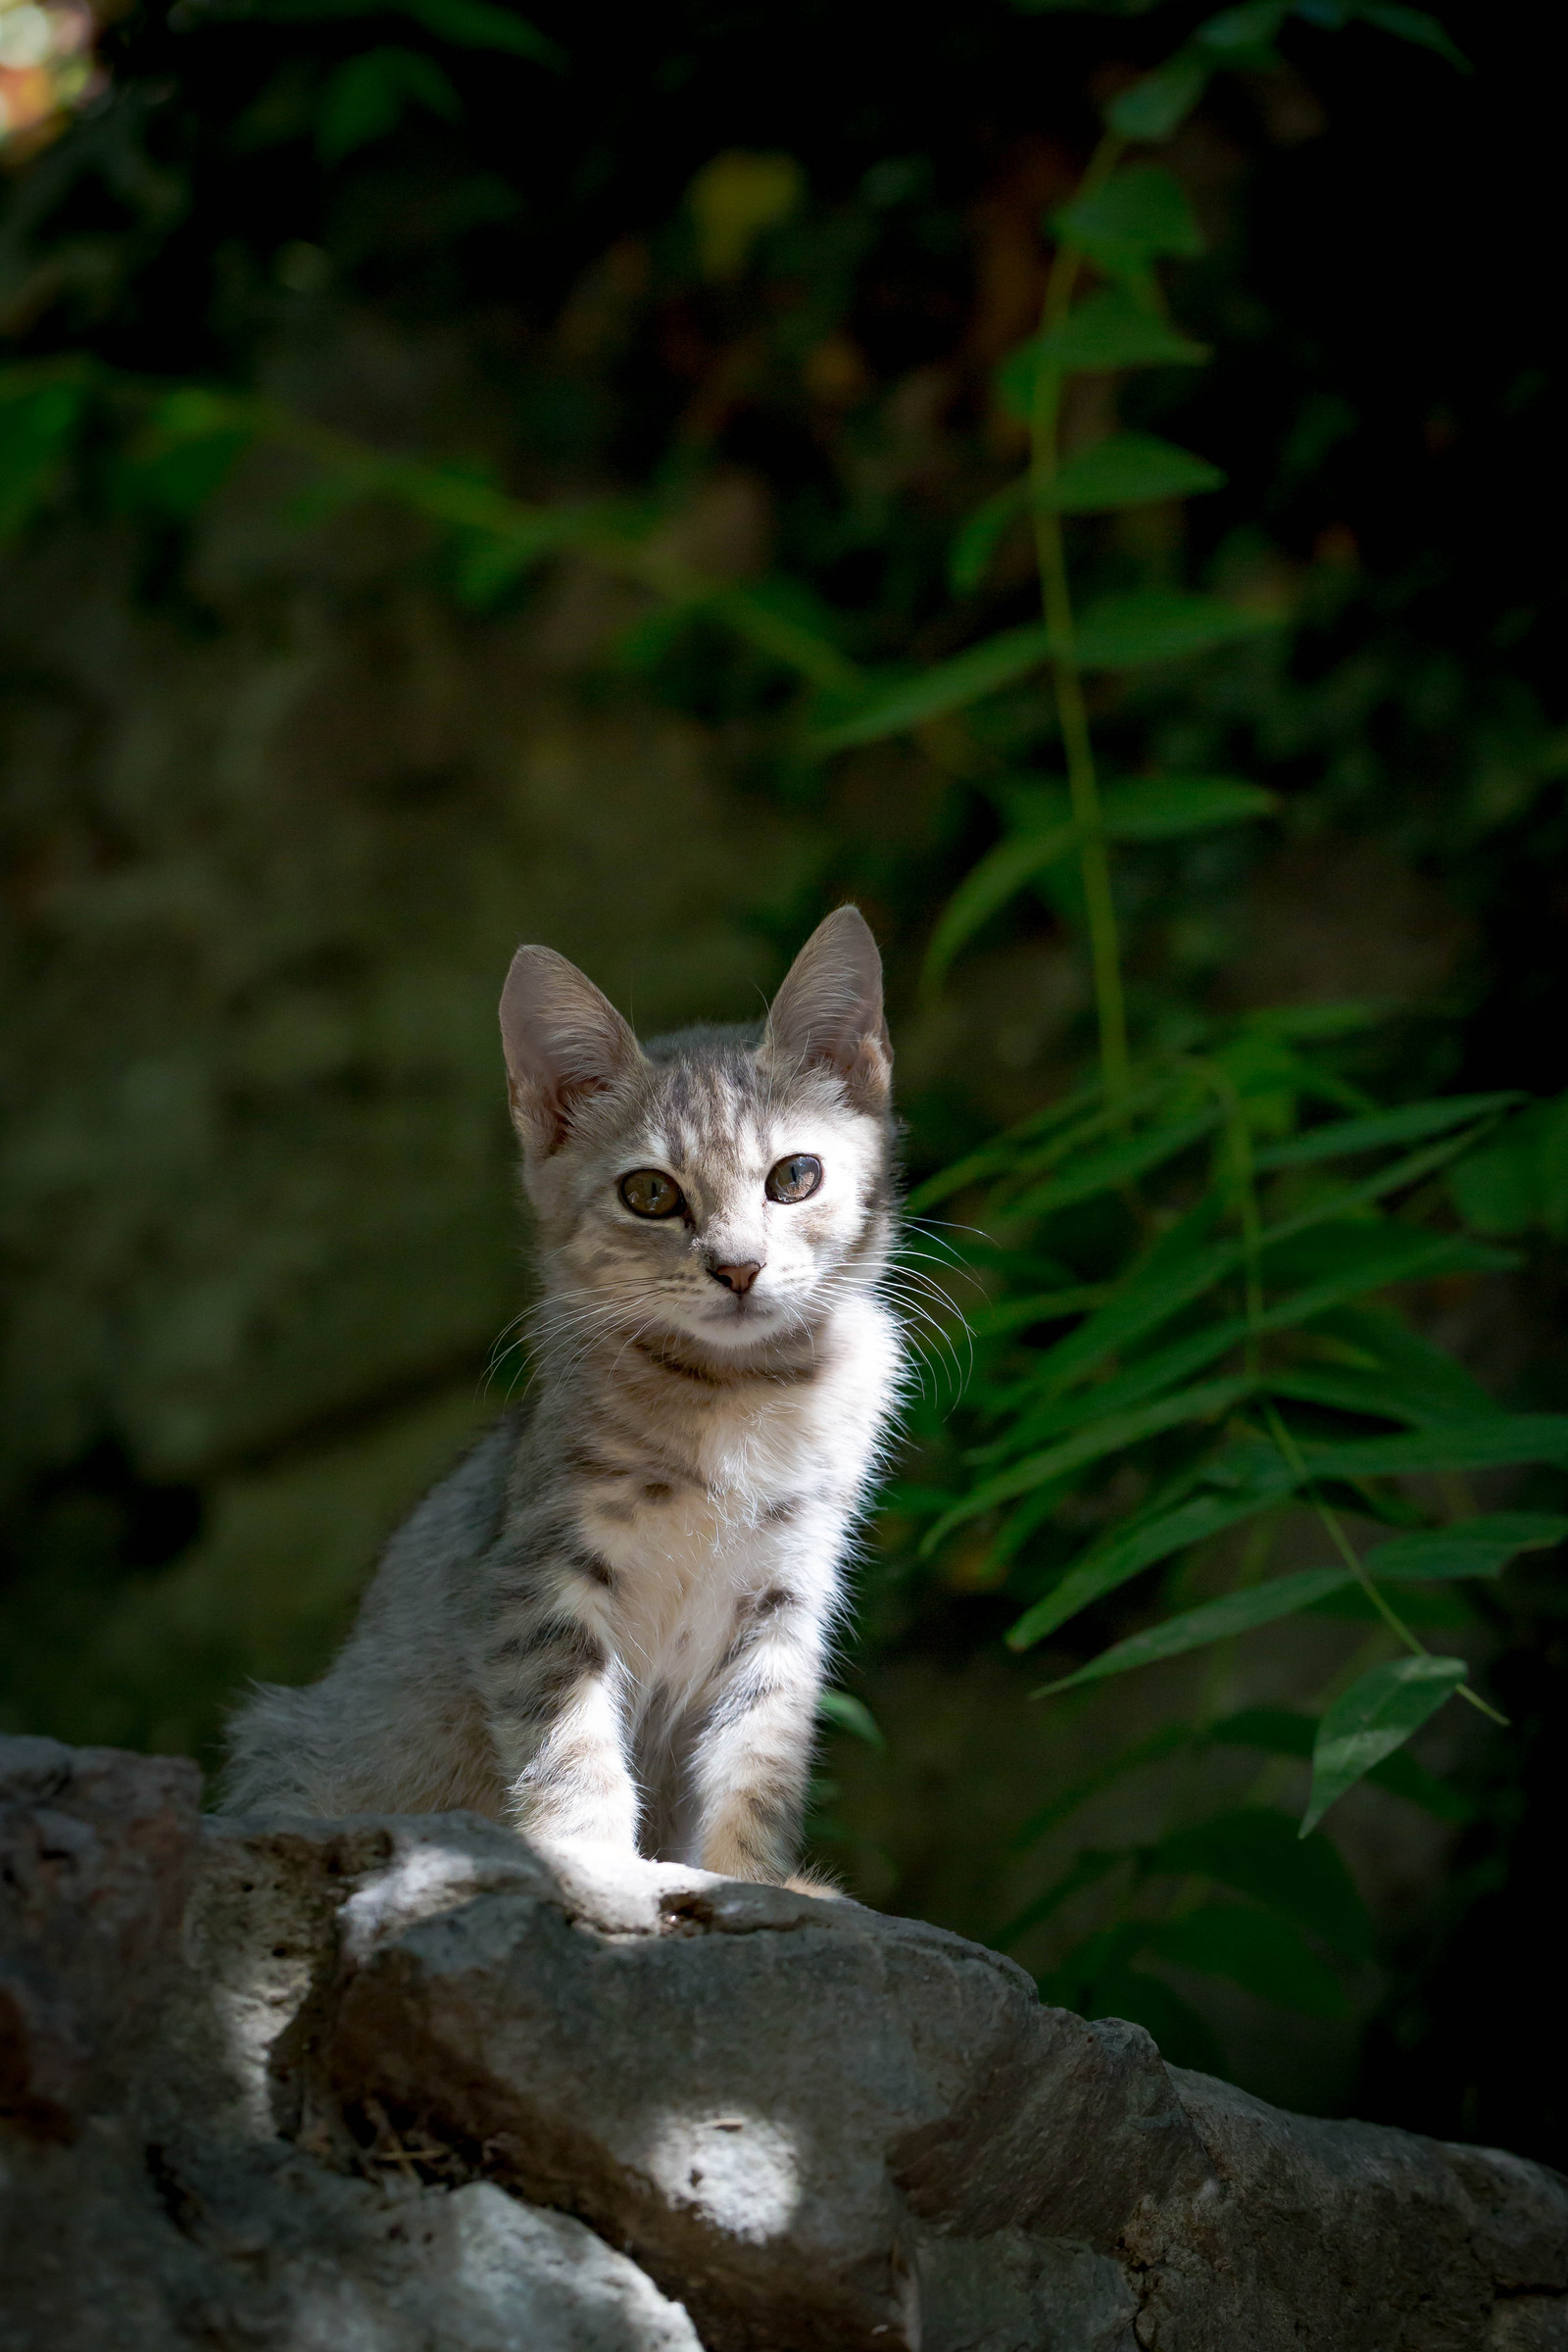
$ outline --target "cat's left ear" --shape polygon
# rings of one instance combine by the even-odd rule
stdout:
[[[877,1116],[886,1111],[891,1096],[892,1050],[883,1011],[881,959],[873,935],[858,908],[846,905],[824,919],[800,952],[772,1003],[762,1046],[764,1055],[798,1067],[822,1066],[840,1077],[856,1106]]]

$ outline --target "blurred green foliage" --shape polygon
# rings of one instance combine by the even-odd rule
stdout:
[[[0,237],[0,311],[17,355],[0,385],[0,527],[40,534],[66,513],[126,517],[146,547],[145,595],[179,607],[195,519],[260,451],[285,458],[301,522],[368,501],[418,518],[410,564],[476,616],[526,611],[561,557],[627,585],[638,604],[585,689],[646,695],[711,729],[747,792],[817,823],[817,870],[768,909],[780,943],[840,893],[857,894],[888,939],[896,992],[930,1006],[972,960],[1024,941],[1078,975],[1033,1022],[1026,1117],[1003,1134],[958,1066],[908,1099],[915,1207],[957,1206],[982,1238],[916,1224],[904,1278],[939,1348],[964,1346],[936,1258],[962,1259],[980,1285],[967,1394],[922,1403],[866,1595],[857,1671],[870,1690],[879,1658],[1050,1642],[1052,1691],[1362,1603],[1366,1620],[1285,1705],[1226,1712],[1216,1674],[1176,1721],[1046,1796],[1018,1850],[1067,1836],[1066,1865],[995,1934],[1036,1955],[1051,1996],[1144,2019],[1175,2057],[1230,2064],[1193,1983],[1217,1978],[1308,2018],[1371,2017],[1361,2096],[1413,2122],[1553,2152],[1562,2086],[1523,2103],[1471,2023],[1478,1982],[1520,1998],[1561,1736],[1561,1585],[1537,1565],[1561,1529],[1561,1363],[1549,1329],[1491,1394],[1389,1296],[1433,1299],[1524,1263],[1537,1302],[1557,1289],[1568,1058],[1551,1022],[1568,760],[1552,662],[1562,531],[1515,529],[1559,477],[1549,356],[1531,283],[1547,208],[1543,107],[1521,17],[1300,0],[1222,12],[980,7],[915,37],[886,8],[514,11],[480,0],[298,0],[245,8],[181,0],[105,33],[109,92],[15,181]],[[1443,898],[1459,945],[1412,1001],[1359,1006],[1248,939],[1239,911],[1312,894],[1345,842],[1375,842]],[[483,429],[414,447],[396,421],[319,419],[281,396],[272,357],[335,303],[466,333],[490,398]],[[1448,1916],[1382,1948],[1334,1845],[1300,1838],[1278,1798],[1298,1789],[1312,1821],[1362,1779],[1458,1832]],[[1402,1746],[1466,1675],[1468,1642],[1513,1728],[1464,1751],[1457,1788]],[[1159,1834],[1073,1846],[1067,1824],[1122,1779],[1176,1773]],[[1295,1494],[1316,1508],[1326,1563],[1267,1574]],[[1480,1510],[1454,1480],[1535,1464],[1509,1514]],[[1401,1529],[1364,1565],[1346,1519]],[[891,773],[899,820],[860,814]],[[845,1691],[838,1727],[875,1731]]]

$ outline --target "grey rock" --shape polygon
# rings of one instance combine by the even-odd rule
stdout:
[[[22,2042],[33,2071],[1,2137],[0,2302],[9,2352],[142,2352],[254,2345],[266,2352],[1568,2352],[1568,2184],[1539,2166],[1378,2128],[1295,2118],[1209,2079],[1167,2068],[1140,2028],[1047,2009],[1011,1963],[934,1928],[778,1888],[725,1884],[687,1870],[546,1856],[476,1817],[195,1824],[191,1786],[159,1762],[0,1741],[0,1811],[9,1852],[54,1858],[19,1881],[0,1953],[32,2009],[71,2021],[76,2072],[42,2099],[43,2041]],[[100,1950],[88,1889],[112,1886]]]

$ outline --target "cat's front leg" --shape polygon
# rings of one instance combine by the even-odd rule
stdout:
[[[490,1734],[508,1789],[509,1808],[515,1828],[537,1842],[589,1841],[635,1854],[639,1807],[628,1752],[627,1675],[614,1650],[607,1612],[564,1579],[514,1608],[483,1660],[483,1685]]]
[[[777,1583],[739,1603],[736,1634],[714,1679],[693,1756],[692,1771],[699,1822],[694,1858],[701,1868],[722,1876],[782,1884],[794,1867],[804,1810],[823,1661],[822,1629],[806,1598]]]

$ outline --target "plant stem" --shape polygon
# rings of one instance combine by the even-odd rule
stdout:
[[[1036,370],[1032,407],[1031,501],[1044,613],[1053,648],[1051,664],[1074,818],[1080,833],[1080,856],[1099,1025],[1102,1071],[1108,1101],[1119,1108],[1129,1090],[1129,1068],[1124,992],[1108,853],[1080,666],[1076,658],[1074,623],[1061,522],[1052,499],[1059,459],[1061,371],[1043,364]],[[1048,281],[1040,331],[1048,336],[1068,315],[1084,256],[1065,242],[1056,251]],[[1093,155],[1080,186],[1080,194],[1092,192],[1110,174],[1126,144],[1117,133],[1105,133]]]

